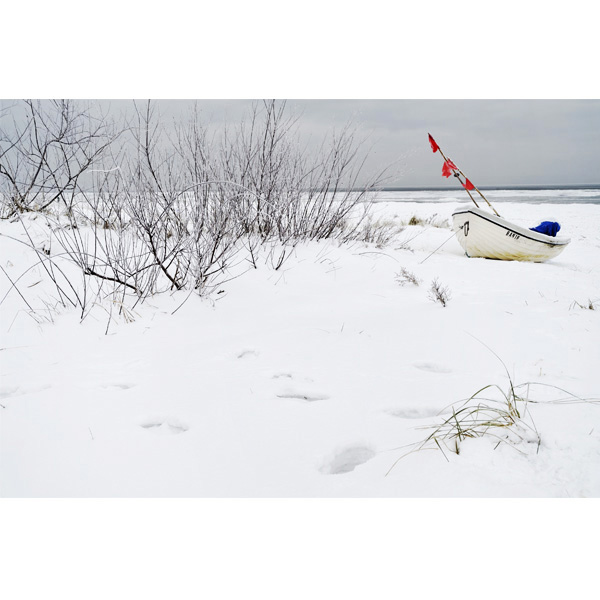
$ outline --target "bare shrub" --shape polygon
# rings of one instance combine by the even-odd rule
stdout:
[[[115,127],[66,101],[48,104],[26,101],[28,120],[20,129],[15,119],[15,133],[0,135],[0,177],[4,215],[20,219],[23,212],[42,211],[50,232],[47,252],[30,243],[54,284],[61,302],[80,307],[83,318],[93,306],[110,297],[110,312],[116,305],[123,314],[128,295],[134,305],[157,293],[184,290],[205,294],[232,275],[233,267],[248,260],[255,268],[260,254],[271,268],[280,269],[300,241],[333,238],[343,241],[362,240],[385,246],[398,230],[393,224],[368,219],[368,195],[381,181],[382,173],[361,186],[363,165],[354,131],[348,126],[325,141],[317,155],[309,155],[298,143],[295,120],[285,115],[285,104],[271,101],[255,104],[248,120],[214,140],[194,109],[187,122],[176,125],[174,136],[167,136],[154,103],[136,104],[134,122],[123,124],[119,146]],[[59,269],[65,261],[79,273],[81,284],[72,280],[72,271]]]
[[[396,281],[402,286],[407,284],[411,284],[417,286],[423,281],[413,273],[409,271],[404,267],[402,267],[400,272],[396,274]]]
[[[115,214],[124,214],[131,237],[136,245],[135,252],[126,252],[119,246],[111,246],[117,270],[144,284],[134,286],[144,295],[166,290],[192,289],[203,293],[216,275],[225,273],[230,257],[238,251],[237,243],[240,237],[240,227],[231,203],[239,190],[227,182],[212,180],[208,164],[202,157],[206,156],[202,129],[192,128],[187,138],[180,136],[176,144],[164,145],[159,117],[150,101],[143,108],[136,105],[137,124],[132,128],[135,152],[130,152],[123,162],[123,167],[114,175],[106,193],[99,195]],[[114,238],[112,234],[103,234],[105,239]],[[133,266],[129,257],[135,257]],[[123,260],[129,262],[123,269]],[[203,181],[195,180],[199,175]]]
[[[365,160],[359,156],[359,147],[353,129],[348,126],[324,141],[319,151],[312,158],[299,144],[295,119],[285,116],[285,102],[266,101],[261,105],[255,105],[248,120],[233,132],[226,132],[221,149],[222,179],[240,184],[241,190],[235,208],[245,231],[255,233],[263,239],[275,238],[284,243],[293,240],[336,238],[344,240],[355,239],[359,234],[367,211],[361,209],[368,193],[376,189],[383,179],[383,173],[374,176],[365,184],[358,186]]]
[[[439,280],[436,277],[432,282],[428,294],[428,298],[434,302],[440,303],[444,308],[451,298],[451,294],[449,288],[440,284]]]
[[[291,213],[302,192],[301,181],[305,166],[305,157],[297,151],[293,142],[295,121],[285,115],[285,103],[277,103],[273,100],[254,104],[250,116],[233,130],[226,129],[219,149],[219,167],[222,179],[237,184],[239,188],[233,209],[245,233],[258,235],[262,239],[277,238],[284,241],[290,237]]]
[[[70,100],[37,101],[26,100],[5,109],[0,130],[0,197],[2,201],[0,218],[11,218],[15,213],[35,210],[42,211],[59,199],[66,208],[72,207],[79,188],[79,181],[99,159],[116,136],[115,128],[104,116],[87,105]],[[12,117],[9,123],[9,109]]]
[[[126,314],[125,302],[128,295],[133,306],[154,294],[171,290],[192,290],[202,294],[208,292],[227,269],[230,258],[238,251],[239,227],[230,208],[231,186],[209,181],[202,181],[200,186],[211,187],[210,195],[200,190],[173,147],[164,144],[158,116],[150,103],[137,108],[137,122],[130,128],[131,136],[127,152],[118,149],[108,155],[106,169],[99,169],[89,187],[76,186],[77,193],[65,211],[45,209],[44,216],[49,228],[48,252],[42,254],[30,236],[29,243],[40,257],[40,261],[57,288],[60,299],[79,307],[83,319],[94,305],[101,305],[103,300],[110,297],[110,313],[116,303],[121,314]],[[67,276],[57,266],[64,261],[78,268],[81,280],[76,283],[72,269]],[[28,226],[17,211],[26,232]]]

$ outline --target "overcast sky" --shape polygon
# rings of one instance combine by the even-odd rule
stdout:
[[[287,100],[287,110],[299,117],[299,129],[303,138],[318,142],[333,128],[339,129],[350,120],[358,127],[358,138],[365,140],[365,149],[371,150],[366,170],[373,171],[389,166],[391,177],[386,184],[390,186],[450,186],[454,182],[441,177],[442,160],[439,154],[432,154],[427,138],[429,131],[444,151],[476,185],[600,184],[600,100]],[[236,100],[199,100],[202,118],[216,126],[226,123],[237,123],[249,109],[252,101]],[[188,110],[192,102],[180,100],[160,100],[159,107],[166,123]],[[131,105],[128,101],[118,101],[111,104],[113,111],[120,111]]]
[[[440,154],[432,154],[426,135],[430,132],[444,152],[477,186],[600,184],[600,100],[287,100],[286,111],[298,117],[298,131],[305,143],[315,146],[334,129],[339,130],[350,121],[357,127],[357,140],[363,140],[363,149],[370,152],[364,169],[367,176],[389,166],[386,187],[450,187],[456,184],[453,178],[447,179],[441,176],[442,162]],[[253,100],[197,100],[202,120],[219,130],[226,124],[238,124],[251,108]],[[167,130],[177,120],[186,116],[193,105],[193,100],[159,100],[157,103]],[[116,116],[122,113],[131,113],[134,102],[130,100],[102,100],[101,105]]]

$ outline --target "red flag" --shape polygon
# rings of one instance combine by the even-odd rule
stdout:
[[[448,177],[453,174],[453,170],[456,170],[457,168],[454,164],[450,159],[448,159],[444,162],[443,166],[442,173],[443,176]]]
[[[432,134],[428,134],[429,136],[429,141],[431,145],[432,149],[434,153],[438,151],[439,149],[439,147],[432,136],[430,135]]]
[[[465,189],[467,190],[471,190],[475,189],[474,185],[471,183],[469,179],[466,179],[466,183],[462,184]]]

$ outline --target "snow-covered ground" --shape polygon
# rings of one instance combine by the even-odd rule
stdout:
[[[600,399],[600,205],[501,203],[502,216],[531,227],[543,220],[558,220],[572,241],[562,255],[542,265],[466,258],[448,227],[408,226],[384,248],[358,243],[343,246],[331,241],[301,244],[279,271],[264,264],[223,285],[211,298],[162,294],[135,308],[132,322],[114,318],[106,336],[108,314],[100,307],[81,323],[76,310],[45,311],[54,322],[36,323],[16,290],[9,287],[35,260],[32,251],[5,236],[24,237],[19,223],[0,222],[1,239],[0,308],[0,492],[1,496],[338,497],[497,497],[600,496],[600,404],[588,401],[560,402],[567,398]],[[541,440],[527,439],[506,444],[491,436],[463,441],[458,455],[444,449],[406,453],[449,414],[447,407],[494,383],[507,392],[511,383],[495,352],[503,360],[514,384],[531,382],[529,398],[527,422],[535,425]],[[415,215],[439,223],[447,222],[456,203],[380,203],[373,208],[380,218],[402,224]],[[34,267],[19,280],[18,287],[35,309],[45,309],[35,294],[44,271]],[[452,294],[446,308],[428,299],[428,290],[435,277]],[[397,275],[403,267],[423,281],[419,286],[399,284]]]

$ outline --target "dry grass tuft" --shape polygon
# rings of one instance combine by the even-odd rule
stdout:
[[[436,213],[428,217],[421,217],[417,215],[412,215],[410,219],[403,224],[410,226],[420,226],[424,227],[427,226],[444,229],[451,229],[448,219],[442,218]]]
[[[581,304],[577,301],[573,301],[569,309],[573,309],[576,305],[577,306],[582,309],[592,310],[596,310],[596,305],[599,301],[598,300],[594,300],[588,299],[587,305],[586,303]]]
[[[581,403],[600,404],[600,398],[582,398],[556,386],[545,384],[528,382],[515,386],[506,365],[494,351],[481,342],[502,364],[509,380],[508,390],[504,390],[497,384],[486,385],[467,399],[456,402],[443,409],[440,414],[447,414],[451,409],[451,414],[438,423],[423,428],[433,430],[423,441],[407,446],[408,450],[394,462],[386,475],[390,472],[401,459],[420,450],[439,450],[448,461],[445,450],[460,455],[462,443],[469,439],[486,437],[497,441],[494,450],[503,443],[523,454],[528,454],[522,450],[535,444],[536,454],[540,450],[541,438],[529,410],[529,404],[577,404]],[[551,389],[567,395],[554,400],[536,400],[529,397],[531,388],[537,386]],[[496,398],[485,397],[490,391],[496,392]]]

